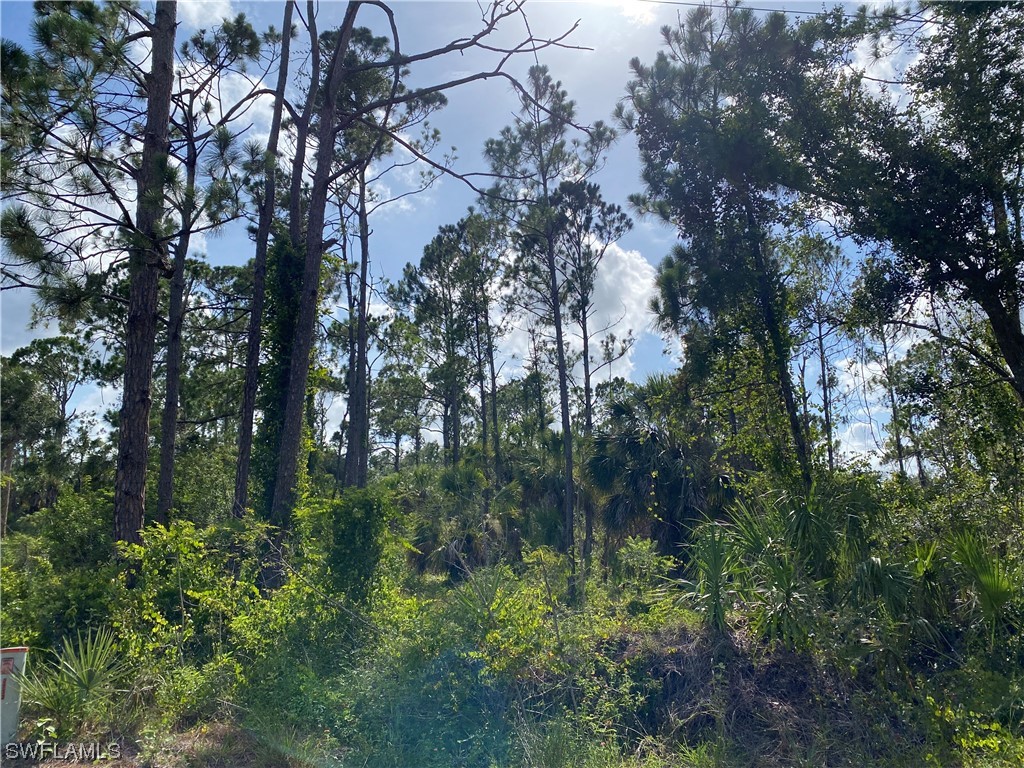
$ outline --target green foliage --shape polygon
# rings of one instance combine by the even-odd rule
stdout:
[[[32,665],[22,680],[22,696],[29,709],[35,714],[52,722],[55,737],[62,739],[100,734],[105,729],[118,727],[117,715],[123,712],[123,687],[131,671],[110,629],[102,628],[96,631],[90,630],[84,635],[78,634],[75,641],[65,637],[59,652],[54,652],[52,660]]]
[[[279,229],[274,235],[267,259],[267,283],[266,314],[263,347],[267,360],[261,368],[258,406],[264,415],[257,433],[253,458],[254,480],[259,491],[254,495],[254,504],[263,515],[269,514],[274,492],[274,483],[276,475],[276,457],[279,451],[288,383],[289,368],[303,272],[302,258],[290,241],[287,232]],[[302,467],[305,462],[300,460],[297,466]],[[272,521],[279,526],[284,521]]]
[[[476,647],[468,653],[470,658],[483,660],[483,674],[503,676],[507,679],[514,679],[525,672],[531,662],[552,639],[549,627],[545,625],[544,614],[556,609],[544,584],[525,582],[515,578],[509,568],[500,566],[496,568],[476,571],[453,592],[453,616],[458,626],[465,627],[467,639],[475,642]]]
[[[394,513],[389,496],[377,489],[354,489],[347,489],[337,500],[310,500],[304,508],[296,511],[302,553],[310,563],[319,562],[326,570],[323,574],[332,591],[344,596],[354,604],[364,603],[370,596],[376,571],[384,551],[389,522]]]
[[[954,534],[952,541],[953,557],[967,578],[971,590],[969,611],[976,606],[980,609],[981,618],[989,629],[990,643],[994,643],[997,635],[1012,628],[1013,620],[1008,610],[1013,599],[1021,596],[1022,585],[1019,576],[1010,569],[1002,558],[988,550],[980,537],[973,532],[964,530]]]
[[[641,621],[652,626],[659,626],[672,610],[673,597],[670,593],[669,574],[680,565],[674,558],[660,554],[656,542],[647,538],[630,537],[614,555],[611,572],[614,588],[611,592],[612,605],[623,611],[630,621]]]
[[[87,490],[77,493],[65,486],[53,506],[25,516],[16,523],[17,532],[4,538],[2,609],[4,641],[51,647],[82,630],[108,623],[116,594],[115,584],[118,567],[112,562],[111,497],[108,492]]]
[[[726,628],[726,612],[730,606],[730,598],[734,591],[730,584],[730,570],[733,564],[729,562],[729,545],[724,528],[714,523],[709,523],[702,526],[690,550],[689,569],[692,574],[692,581],[681,582],[684,592],[695,605],[697,611],[703,615],[705,624],[717,632],[724,632]]]
[[[654,376],[643,385],[632,389],[627,396],[610,404],[608,419],[598,431],[587,467],[589,475],[597,489],[603,493],[603,522],[608,533],[620,540],[630,534],[646,533],[656,540],[663,555],[677,555],[695,521],[715,511],[721,501],[722,485],[711,458],[712,444],[700,434],[687,434],[688,420],[685,384],[679,377]]]
[[[133,585],[121,584],[115,625],[125,642],[125,653],[138,664],[163,669],[208,661],[226,649],[231,622],[257,599],[258,593],[244,574],[250,571],[253,532],[247,532],[236,523],[199,529],[190,521],[174,521],[167,527],[156,525],[144,529],[142,545],[123,545],[122,554],[134,572]],[[225,562],[235,561],[235,570],[225,570]]]
[[[34,736],[63,739],[113,733],[145,743],[147,760],[184,728],[208,737],[216,720],[251,729],[267,764],[516,768],[835,765],[1009,765],[1024,762],[1024,611],[1019,332],[1020,285],[1019,103],[1021,11],[1005,4],[922,7],[926,36],[898,15],[826,14],[803,21],[736,8],[700,8],[664,33],[665,49],[647,66],[636,60],[621,119],[639,141],[646,190],[633,205],[672,224],[682,239],[657,270],[654,309],[660,327],[684,344],[680,371],[636,384],[610,377],[594,412],[589,356],[577,387],[572,336],[588,338],[600,258],[631,224],[589,181],[614,135],[602,124],[575,136],[575,105],[543,66],[531,67],[515,122],[485,145],[498,192],[455,224],[444,225],[387,296],[401,316],[361,319],[352,250],[353,176],[342,172],[329,184],[337,231],[325,238],[320,296],[348,296],[350,315],[315,338],[306,408],[295,509],[266,522],[276,472],[305,256],[279,223],[269,257],[251,517],[231,517],[239,347],[252,270],[187,263],[186,349],[172,522],[145,528],[141,546],[114,547],[111,535],[112,441],[68,413],[75,387],[94,374],[109,382],[123,375],[127,262],[83,277],[74,258],[135,242],[120,216],[97,228],[84,224],[64,182],[95,203],[128,183],[135,150],[121,141],[141,102],[133,86],[102,103],[103,83],[132,82],[121,41],[139,23],[123,5],[40,3],[37,57],[3,41],[3,229],[11,279],[41,283],[72,335],[36,341],[3,361],[3,531],[2,640],[34,646],[24,688]],[[223,124],[204,136],[197,169],[210,183],[190,190],[177,169],[165,174],[173,218],[201,213],[212,227],[242,213],[232,136]],[[363,342],[383,356],[372,365],[369,488],[344,488],[343,459],[364,449],[339,433],[327,441],[328,393],[345,393]],[[888,402],[882,473],[842,456],[841,423],[858,406],[844,402],[837,379],[844,356]],[[398,83],[396,111],[374,110],[337,132],[334,165],[396,150],[400,134],[380,139],[378,120],[408,129],[443,102],[439,93],[416,97]],[[185,42],[182,83],[267,53],[243,16]],[[357,28],[343,61],[350,71],[338,95],[347,111],[391,93],[388,41]],[[917,47],[900,109],[877,95],[849,62],[888,40]],[[845,252],[807,227],[809,214],[836,219],[863,243],[887,246],[869,258],[850,302]],[[521,311],[534,316],[521,377],[510,378],[495,365],[496,342]],[[211,98],[194,127],[178,120],[174,148],[219,111]],[[319,65],[329,64],[340,32],[324,30]],[[58,176],[38,175],[39,153],[53,150]],[[555,390],[566,416],[560,433],[551,429]],[[250,144],[250,171],[264,172],[263,148]],[[594,544],[577,572],[575,536]],[[441,424],[441,443],[424,438],[431,423]],[[618,347],[610,334],[601,345],[609,362]],[[418,151],[434,146],[438,134],[426,129]],[[247,763],[224,750],[209,761]]]
[[[751,629],[770,643],[780,642],[788,648],[804,649],[816,625],[820,591],[828,579],[815,578],[815,573],[830,569],[834,551],[835,532],[827,529],[812,499],[807,502],[784,500],[753,505],[737,501],[727,522],[707,521],[698,530],[696,542],[691,548],[691,569],[695,576],[687,585],[689,593],[705,616],[708,625],[721,633],[726,627],[726,611],[733,596],[742,600],[749,615]]]
[[[1024,759],[1024,738],[984,714],[973,711],[958,703],[954,706],[938,703],[931,695],[925,701],[932,711],[934,727],[940,732],[943,742],[953,745],[952,751],[968,768],[995,768],[1019,765]],[[936,754],[927,754],[926,765],[942,765]]]

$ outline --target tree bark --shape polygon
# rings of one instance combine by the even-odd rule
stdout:
[[[489,436],[485,368],[484,367],[485,351],[482,347],[483,339],[481,328],[481,311],[476,311],[474,319],[474,329],[477,363],[477,381],[480,398],[481,438],[485,484],[483,493],[484,515],[489,517],[490,511],[493,479],[488,458]]]
[[[983,290],[976,293],[980,305],[988,318],[997,345],[1011,373],[1010,383],[1019,400],[1024,404],[1024,336],[1019,307],[1015,313],[1012,306],[1008,309],[991,288],[987,292]]]
[[[593,434],[593,395],[589,354],[589,333],[588,324],[589,302],[583,302],[580,314],[580,326],[582,338],[583,350],[584,382],[584,410],[585,414],[584,429],[585,437],[589,440]],[[593,540],[594,505],[590,493],[583,493],[584,537],[582,552],[585,577],[589,574],[592,556]]]
[[[359,3],[348,3],[348,7],[327,72],[327,86],[322,95],[322,106],[319,117],[318,142],[314,175],[312,182],[307,220],[304,269],[300,305],[293,339],[284,417],[281,434],[281,445],[270,514],[271,523],[283,529],[288,529],[297,478],[309,371],[319,305],[320,275],[323,253],[323,228],[332,161],[334,157],[338,93],[345,74],[343,59],[349,44]]]
[[[320,87],[320,53],[319,38],[316,23],[316,8],[313,0],[307,0],[307,19],[310,43],[310,72],[309,88],[301,117],[293,122],[296,133],[296,149],[293,157],[289,199],[289,236],[295,250],[301,250],[303,246],[303,230],[302,189],[305,176],[305,161],[309,128]],[[347,11],[346,17],[353,10],[350,2]],[[339,35],[339,44],[344,35]],[[345,43],[347,48],[347,37]]]
[[[501,445],[497,403],[497,388],[495,358],[495,347],[492,330],[489,318],[486,318],[485,323],[490,385],[490,396],[489,400],[492,424],[492,442],[493,446],[495,478],[499,483],[503,481],[504,472],[501,451]]]
[[[272,120],[264,160],[264,198],[260,209],[253,269],[253,294],[248,326],[244,385],[238,439],[238,453],[236,461],[235,484],[232,514],[236,517],[242,516],[248,503],[248,488],[252,453],[253,423],[259,378],[259,363],[262,335],[262,325],[266,288],[267,257],[270,231],[276,207],[276,179],[279,136],[288,75],[293,5],[292,0],[286,0],[283,23],[281,54]]]
[[[118,430],[118,450],[114,499],[114,535],[116,541],[140,543],[145,509],[146,476],[149,451],[149,421],[152,398],[152,379],[157,321],[159,279],[166,266],[166,245],[160,238],[158,229],[163,210],[163,185],[169,147],[169,119],[173,78],[176,7],[174,0],[158,0],[152,31],[152,69],[146,80],[147,114],[141,162],[137,175],[137,197],[136,220],[129,253],[131,275],[126,331],[124,390]]]
[[[555,332],[556,352],[565,478],[563,512],[563,551],[568,556],[570,569],[568,584],[568,601],[574,604],[578,595],[575,549],[575,501],[574,464],[567,367],[563,336],[561,297],[559,289],[554,243],[549,233],[546,251],[552,319]]]
[[[899,422],[898,405],[892,375],[888,344],[883,327],[879,332],[883,353],[883,373],[885,377],[885,385],[890,405],[890,425],[894,440],[899,474],[902,477],[906,477],[905,460],[905,454]]]
[[[764,254],[761,230],[753,210],[753,204],[748,195],[745,204],[748,233],[754,259],[758,289],[758,298],[770,343],[771,365],[775,370],[787,414],[803,485],[809,491],[813,482],[810,458],[806,439],[797,405],[789,363],[789,351],[783,337],[783,330],[775,307],[773,277]]]
[[[175,249],[172,277],[170,283],[166,369],[166,390],[161,425],[160,460],[155,521],[164,525],[168,522],[173,503],[176,438],[179,404],[183,351],[182,332],[185,307],[185,265],[191,238],[192,220],[195,209],[195,187],[198,159],[193,137],[189,135],[185,166],[186,172],[185,206],[181,213],[182,227]]]
[[[7,524],[13,491],[14,442],[8,439],[0,448],[0,486],[0,538],[5,537],[7,530]]]
[[[828,467],[830,472],[835,472],[835,466],[831,388],[831,377],[829,372],[828,363],[824,342],[824,335],[821,318],[821,312],[819,307],[816,320],[819,363],[821,370],[821,380],[824,422],[826,435]]]
[[[359,488],[365,487],[368,477],[369,431],[369,405],[367,388],[368,332],[368,293],[369,231],[366,198],[366,166],[360,171],[358,213],[360,248],[360,286],[356,324],[354,366],[350,368],[349,410],[350,414],[345,480],[347,485]]]

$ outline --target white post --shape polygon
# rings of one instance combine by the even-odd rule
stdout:
[[[20,703],[20,684],[19,677],[24,673],[25,663],[28,648],[23,647],[0,648],[0,742],[5,745],[14,740],[17,732]]]

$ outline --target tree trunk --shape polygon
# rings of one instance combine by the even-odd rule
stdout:
[[[563,550],[569,560],[568,601],[575,604],[578,594],[575,552],[574,510],[575,505],[574,464],[566,356],[563,341],[563,331],[561,305],[561,295],[559,289],[554,244],[549,234],[547,245],[547,265],[552,316],[555,333],[556,351],[565,478],[563,516]]]
[[[442,460],[445,467],[449,466],[451,462],[451,407],[446,393],[442,407]]]
[[[908,431],[913,447],[913,451],[918,477],[918,481],[922,488],[927,488],[929,485],[929,480],[924,465],[924,460],[920,445],[919,437],[913,425],[912,419],[908,418],[907,425]]]
[[[307,0],[307,20],[310,43],[310,75],[307,96],[300,119],[293,120],[296,133],[296,150],[293,156],[289,198],[289,236],[294,248],[300,251],[303,247],[302,224],[305,219],[302,208],[302,190],[305,177],[305,160],[309,127],[319,92],[321,78],[320,73],[321,61],[319,39],[316,23],[316,9],[314,0]],[[343,29],[339,37],[339,44],[344,37],[346,47],[348,42]],[[353,8],[351,2],[347,9],[346,21]]]
[[[835,464],[831,390],[831,380],[824,342],[824,336],[820,308],[819,306],[816,319],[817,331],[817,341],[821,379],[824,421],[827,445],[828,466],[830,473],[835,471]]]
[[[879,333],[883,351],[883,373],[885,377],[885,384],[890,406],[890,424],[895,445],[899,473],[901,477],[906,477],[905,454],[899,420],[899,414],[897,400],[892,375],[888,344],[885,334],[884,328],[880,328]]]
[[[806,379],[807,367],[808,359],[806,355],[802,355],[798,366],[799,374],[799,388],[801,404],[802,432],[806,436],[810,434],[810,413],[809,409],[810,399],[810,393],[807,386]]]
[[[1008,309],[999,299],[995,291],[990,288],[987,293],[983,291],[977,298],[988,319],[997,345],[1011,373],[1010,383],[1020,401],[1024,404],[1024,337],[1019,308],[1015,314],[1012,307]]]
[[[997,344],[1012,374],[1011,385],[1020,400],[1024,404],[1024,330],[1022,326],[1021,303],[1024,293],[1018,278],[1019,271],[1009,265],[1019,265],[1024,257],[1024,242],[1022,238],[1019,199],[1016,208],[1015,226],[1011,227],[1006,208],[1006,196],[1002,191],[1010,187],[1000,171],[991,174],[999,178],[997,190],[993,192],[991,200],[996,236],[1003,263],[1006,267],[997,275],[995,288],[985,280],[976,286],[971,286],[989,320]],[[1016,238],[1011,233],[1011,229],[1016,229]]]
[[[152,29],[152,69],[146,80],[147,114],[141,162],[137,175],[137,198],[136,221],[129,253],[131,277],[126,332],[124,389],[118,429],[118,449],[114,501],[114,535],[116,541],[140,543],[144,517],[152,380],[157,320],[159,279],[166,266],[166,244],[161,241],[158,230],[163,211],[163,185],[169,147],[169,119],[173,78],[176,7],[174,0],[159,0]]]
[[[480,397],[481,440],[485,481],[483,496],[484,506],[484,515],[489,516],[493,481],[490,464],[488,460],[488,449],[489,437],[485,372],[484,367],[484,361],[485,353],[482,347],[483,337],[481,330],[480,312],[479,311],[474,319],[474,326],[476,347],[478,388]]]
[[[346,417],[343,421],[344,439],[346,444],[345,461],[338,481],[344,486],[348,484],[348,466],[349,456],[353,452],[351,440],[353,439],[352,422],[354,393],[357,388],[357,347],[359,302],[353,287],[354,273],[350,267],[347,236],[341,236],[340,241],[343,262],[345,266],[345,278],[347,309],[349,321],[346,326],[347,356],[347,369],[346,384],[347,394]],[[344,214],[341,203],[339,202],[340,221],[344,222]]]
[[[452,461],[453,465],[457,465],[461,458],[461,404],[462,392],[457,390],[453,390],[452,395],[452,412],[451,416],[452,424]]]
[[[172,278],[170,282],[166,368],[166,387],[161,426],[160,460],[155,521],[162,524],[167,524],[173,504],[175,456],[183,351],[182,331],[185,309],[185,265],[190,244],[195,206],[195,187],[198,159],[193,137],[189,135],[186,160],[185,206],[181,213],[182,227],[175,250]]]
[[[298,325],[298,316],[303,304],[303,282],[306,266],[306,250],[303,225],[309,226],[303,206],[303,182],[306,177],[306,165],[310,125],[321,89],[321,49],[316,23],[316,6],[314,0],[307,0],[307,29],[310,47],[310,70],[307,94],[302,113],[297,115],[290,109],[295,135],[295,150],[292,157],[288,201],[288,248],[275,247],[274,279],[275,283],[274,354],[260,374],[266,391],[263,422],[260,429],[260,451],[265,457],[262,468],[262,514],[273,524],[286,502],[276,501],[282,493],[289,505],[293,489],[278,490],[277,485],[281,470],[286,415],[288,409],[290,380],[295,363],[294,342]],[[298,456],[290,472],[293,478],[297,477]],[[272,577],[268,585],[272,587],[275,577],[268,568],[264,570]],[[304,411],[305,399],[303,392],[301,406],[299,411]],[[298,428],[301,439],[301,413]]]
[[[783,330],[776,312],[773,281],[773,275],[770,271],[764,254],[761,230],[754,214],[752,202],[748,195],[745,205],[749,237],[755,264],[759,301],[770,342],[771,365],[775,370],[787,414],[803,485],[809,491],[813,483],[810,458],[806,440],[797,406],[789,363],[789,349],[783,337]]]
[[[13,491],[13,478],[14,444],[12,440],[6,440],[0,449],[0,489],[0,538],[5,537],[7,530],[7,524]]]
[[[492,330],[489,318],[486,318],[485,325],[488,356],[490,387],[490,396],[489,400],[492,424],[492,437],[495,477],[497,482],[502,483],[504,472],[501,453],[500,430],[498,421],[497,392],[495,357],[495,347]]]
[[[593,434],[593,394],[589,353],[590,348],[588,323],[589,303],[584,301],[580,314],[580,325],[583,347],[584,387],[584,432],[588,442]],[[582,553],[585,577],[589,574],[592,556],[593,542],[594,505],[590,493],[584,493],[582,498],[584,518],[584,539]],[[588,451],[592,447],[588,444]]]
[[[349,410],[350,414],[345,480],[347,486],[365,487],[368,475],[369,423],[367,382],[368,336],[368,293],[369,231],[366,198],[365,166],[360,172],[358,213],[360,248],[360,279],[358,309],[356,325],[354,365],[350,370]]]
[[[276,92],[269,137],[264,159],[264,197],[260,209],[253,269],[253,294],[248,325],[245,372],[236,464],[234,497],[232,512],[235,517],[241,517],[248,503],[248,489],[252,450],[253,424],[259,377],[259,367],[269,236],[276,206],[276,182],[278,143],[288,74],[293,6],[292,0],[286,0],[283,23],[283,34]]]
[[[593,399],[592,378],[589,355],[589,335],[587,318],[588,308],[585,304],[580,315],[580,324],[583,348],[584,400],[584,430],[585,436],[590,437],[593,432]]]
[[[271,523],[284,529],[288,528],[297,478],[307,384],[319,305],[320,274],[323,254],[323,233],[327,196],[335,144],[337,98],[345,72],[343,61],[353,29],[358,3],[349,3],[330,62],[319,120],[318,141],[315,172],[312,181],[306,231],[305,260],[300,305],[293,339],[280,451],[270,516]]]
[[[363,449],[360,454],[359,471],[359,488],[367,486],[369,476],[368,469],[371,451],[370,436],[370,413],[372,406],[374,393],[373,388],[372,369],[366,361],[366,403],[364,407],[363,424]]]

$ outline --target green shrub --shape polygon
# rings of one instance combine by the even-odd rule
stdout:
[[[124,685],[130,674],[130,667],[123,659],[112,630],[106,628],[78,635],[76,641],[65,638],[59,651],[50,660],[32,664],[22,681],[22,697],[27,706],[35,715],[50,719],[57,739],[93,735],[116,726],[115,714],[123,703]]]
[[[4,538],[0,606],[4,643],[23,644],[35,647],[53,647],[87,627],[97,627],[110,621],[112,607],[116,599],[115,578],[119,568],[113,561],[110,493],[88,491],[77,493],[68,488],[61,492],[54,506],[26,515],[17,521],[17,529]]]
[[[338,500],[308,500],[304,507],[296,512],[299,530],[300,550],[304,559],[304,566],[322,566],[325,570],[326,581],[334,591],[356,604],[365,603],[371,594],[374,578],[385,548],[385,536],[393,512],[389,497],[375,488],[347,489]]]
[[[717,523],[710,521],[698,528],[690,549],[689,571],[692,579],[682,581],[683,593],[693,604],[696,609],[704,618],[705,625],[718,633],[724,632],[726,628],[726,613],[735,594],[732,584],[731,564],[725,529]]]
[[[160,730],[167,732],[182,729],[214,720],[228,712],[242,674],[240,666],[230,654],[224,653],[201,667],[189,664],[174,667],[164,672],[156,682],[153,698],[154,714],[158,717]]]
[[[121,582],[115,625],[125,642],[127,653],[141,665],[159,667],[206,663],[225,647],[231,621],[258,597],[238,544],[238,532],[232,527],[208,527],[200,530],[190,521],[173,521],[168,527],[153,525],[143,530],[143,545],[123,545],[123,554],[134,573],[134,584],[130,587]],[[233,558],[237,569],[224,568]]]
[[[969,584],[967,610],[967,619],[984,625],[988,630],[990,648],[995,644],[996,635],[1012,629],[1011,600],[1020,596],[1022,589],[1021,581],[1005,560],[989,550],[982,539],[972,531],[964,530],[954,534],[951,541],[954,559],[962,570],[964,579]]]

